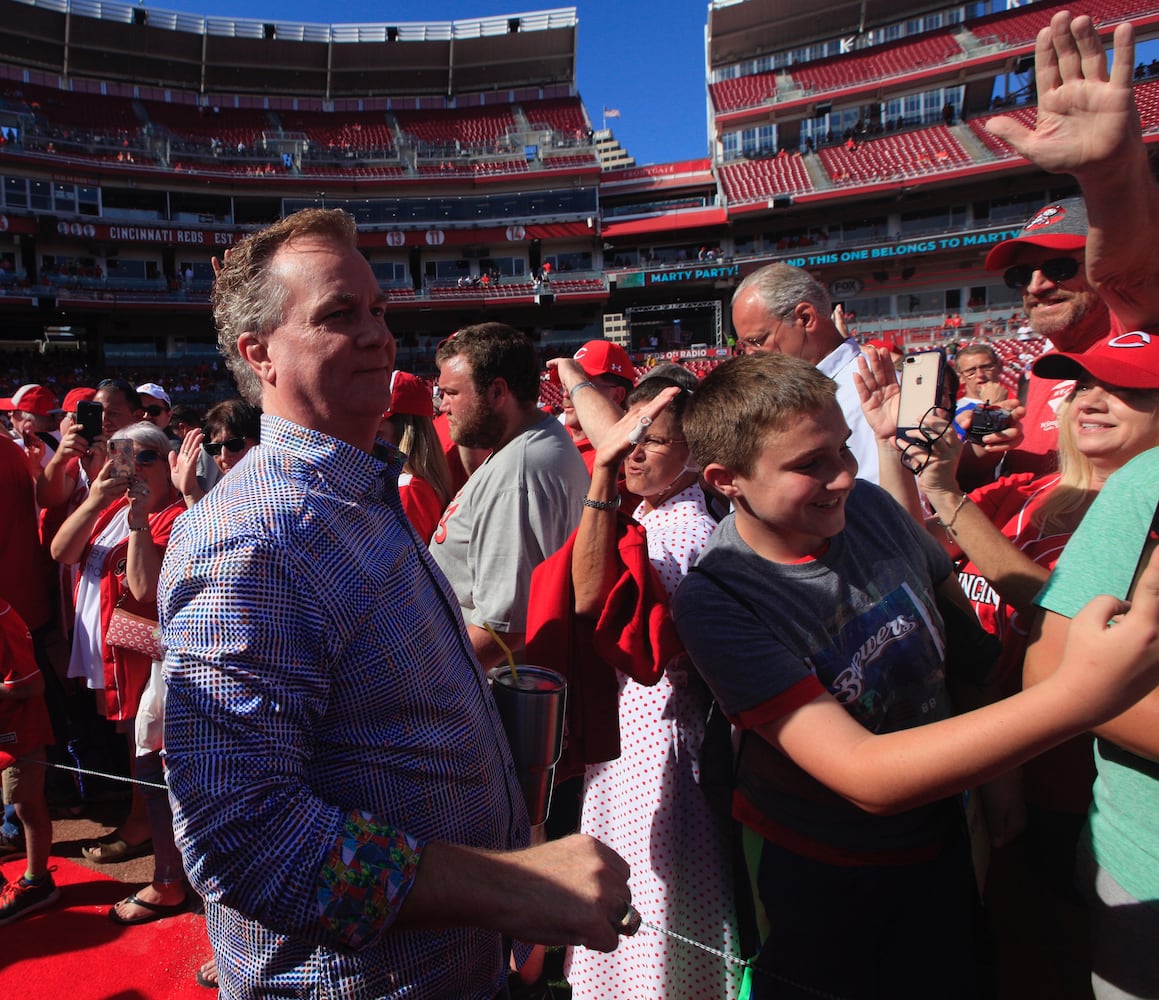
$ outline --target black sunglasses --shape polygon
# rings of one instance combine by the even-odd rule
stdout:
[[[1055,284],[1072,279],[1077,275],[1080,265],[1079,261],[1069,257],[1047,259],[1036,265],[1023,264],[1010,267],[1004,273],[1004,281],[1007,287],[1021,291],[1029,285],[1036,271],[1040,271],[1047,280]]]
[[[136,465],[143,467],[147,467],[153,465],[160,457],[160,451],[153,449],[145,449],[133,455]]]
[[[152,417],[158,417],[168,409],[161,405],[152,405],[143,407],[143,412]]]
[[[203,442],[203,449],[211,456],[215,457],[221,454],[223,448],[227,450],[231,453],[237,453],[243,450],[246,445],[246,439],[243,437],[234,437],[221,442]]]

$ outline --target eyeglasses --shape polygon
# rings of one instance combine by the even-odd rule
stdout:
[[[1007,287],[1020,291],[1025,289],[1030,283],[1036,271],[1040,272],[1049,281],[1056,284],[1072,279],[1077,275],[1080,265],[1079,261],[1069,257],[1047,259],[1036,265],[1025,264],[1015,265],[1007,269],[1004,274],[1004,281]]]
[[[149,416],[156,417],[167,411],[167,408],[161,405],[152,405],[143,407],[143,412]]]
[[[666,452],[671,446],[679,444],[686,444],[686,439],[668,439],[649,436],[642,438],[636,447],[643,448],[645,452],[649,454]]]
[[[916,428],[909,428],[898,433],[897,440],[903,444],[901,462],[906,469],[916,476],[926,468],[932,459],[932,447],[947,431],[952,425],[952,416],[948,410],[942,407],[935,406],[930,408],[923,417]]]
[[[135,464],[140,467],[149,467],[159,460],[161,454],[158,450],[152,449],[144,449],[135,453],[134,458]]]
[[[203,449],[212,457],[218,457],[221,453],[223,448],[232,453],[237,453],[243,450],[246,446],[246,439],[243,437],[234,437],[221,442],[203,442]]]
[[[759,335],[752,337],[739,339],[738,343],[746,352],[760,350],[769,337],[773,335],[781,325],[784,325],[792,317],[792,313],[787,317],[773,317],[775,325]]]
[[[750,338],[743,338],[739,340],[739,344],[747,351],[752,351],[759,350],[771,335],[774,331],[770,330],[758,336]]]
[[[959,375],[965,378],[972,377],[980,372],[986,372],[993,371],[1001,366],[997,363],[984,363],[971,368],[965,369],[959,369]]]

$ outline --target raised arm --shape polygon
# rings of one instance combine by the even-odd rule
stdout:
[[[131,477],[117,471],[112,462],[107,462],[93,481],[85,499],[65,521],[52,539],[50,550],[53,559],[66,565],[72,565],[79,562],[90,539],[92,530],[102,512],[119,497],[124,496],[129,486]]]
[[[879,456],[879,485],[885,490],[920,523],[925,521],[913,475],[902,466],[900,452],[894,443],[897,431],[900,391],[895,370],[888,352],[868,346],[858,360],[859,371],[854,374],[854,381],[867,422],[874,432]]]
[[[1159,322],[1159,263],[1151,235],[1159,224],[1159,193],[1149,167],[1132,90],[1135,44],[1133,27],[1127,22],[1117,26],[1113,36],[1114,60],[1109,73],[1105,49],[1090,18],[1059,11],[1037,37],[1035,56],[1038,103],[1037,125],[1032,131],[1009,117],[993,118],[986,127],[1039,167],[1053,173],[1072,173],[1080,184],[1087,207],[1089,227],[1086,249],[1087,277],[1117,317],[1130,329]]]
[[[602,508],[586,505],[578,525],[572,564],[572,575],[576,615],[598,619],[619,573],[616,552],[617,524],[617,507]],[[624,458],[635,446],[631,439],[641,425],[640,418],[654,419],[681,390],[674,387],[665,390],[634,413],[623,416],[607,429],[597,450],[588,498],[596,503],[616,504],[619,498],[618,483],[620,467]]]
[[[956,472],[959,458],[963,451],[963,442],[952,429],[931,445],[929,463],[920,475],[919,485],[938,518],[928,526],[938,539],[953,542],[974,564],[1002,599],[1020,610],[1029,609],[1036,595],[1049,576],[1049,570],[1034,561],[1012,543],[958,485]],[[968,411],[957,417],[964,430],[969,430],[972,413]]]
[[[943,721],[883,735],[869,733],[827,692],[778,720],[759,727],[760,734],[810,774],[864,810],[887,815],[936,800],[995,777],[1072,736],[1113,720],[1111,726],[1141,710],[1154,714],[1155,686],[1159,679],[1159,557],[1151,559],[1129,612],[1125,603],[1107,595],[1095,598],[1068,624],[1057,647],[1059,668],[1037,685],[994,704]]]
[[[590,378],[579,364],[570,357],[548,360],[547,367],[555,369],[559,376],[562,387],[569,397],[583,431],[594,446],[598,448],[604,436],[623,415],[623,410],[599,391],[594,391],[590,386]]]
[[[1154,689],[1148,695],[1119,715],[1094,728],[1096,734],[1138,755],[1159,762],[1159,689]],[[1051,677],[1058,668],[1071,620],[1054,612],[1046,611],[1032,630],[1024,663],[1023,682],[1026,687],[1032,687]]]

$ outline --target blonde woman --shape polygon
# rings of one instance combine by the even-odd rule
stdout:
[[[379,436],[395,445],[406,457],[403,474],[399,478],[400,497],[407,516],[424,543],[428,543],[451,497],[451,477],[445,456],[433,423],[433,394],[426,384],[410,373],[395,370],[391,383],[391,400],[380,425]]]

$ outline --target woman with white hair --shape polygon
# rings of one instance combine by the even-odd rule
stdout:
[[[92,483],[87,497],[59,529],[50,548],[55,560],[79,567],[76,595],[76,618],[68,676],[84,679],[90,689],[98,693],[98,709],[124,733],[132,734],[140,700],[152,671],[152,656],[108,643],[108,632],[115,608],[129,596],[155,606],[157,579],[172,525],[186,507],[170,482],[169,440],[162,430],[149,422],[138,422],[117,432],[108,443],[110,456]],[[180,911],[186,905],[187,895],[164,784],[159,751],[133,758],[134,794],[129,816],[117,829],[83,850],[85,858],[102,864],[154,851],[154,881],[109,910],[110,919],[123,924],[144,923]],[[131,464],[116,461],[124,441],[131,450]]]

